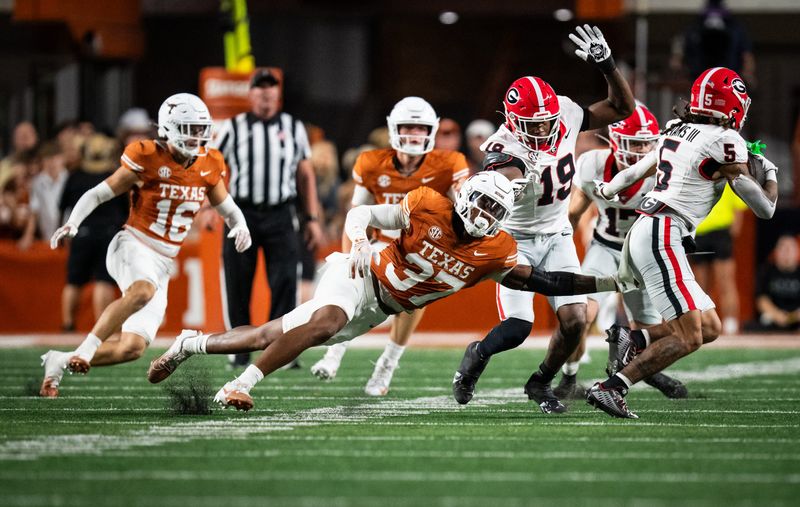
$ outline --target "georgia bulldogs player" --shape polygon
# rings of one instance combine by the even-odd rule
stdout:
[[[616,67],[608,45],[599,29],[586,25],[576,29],[578,35],[569,35],[578,47],[576,53],[580,58],[593,64],[604,74],[609,88],[608,97],[584,109],[567,97],[557,95],[551,86],[541,78],[528,76],[514,80],[504,96],[505,122],[480,148],[486,152],[483,169],[500,171],[516,184],[517,197],[512,214],[503,227],[518,241],[519,261],[541,269],[580,272],[580,266],[573,242],[571,227],[567,218],[567,209],[575,168],[575,145],[579,131],[599,128],[628,117],[634,111],[635,103],[630,88]],[[464,405],[472,398],[475,384],[492,355],[519,346],[530,333],[533,321],[533,294],[497,286],[497,304],[501,321],[483,340],[469,344],[453,381],[453,393],[456,401]],[[557,313],[559,326],[554,333],[545,359],[525,385],[525,393],[546,413],[566,411],[552,391],[550,383],[559,369],[577,346],[586,323],[586,300],[584,296],[548,297],[549,304]]]
[[[636,279],[666,322],[646,330],[632,331],[621,326],[609,331],[610,353],[609,370],[610,378],[593,386],[587,394],[587,402],[612,416],[623,418],[637,418],[628,408],[624,398],[631,385],[665,368],[718,337],[722,327],[713,302],[697,283],[687,260],[682,238],[690,236],[715,205],[727,184],[762,219],[772,218],[777,198],[777,167],[760,155],[749,155],[745,141],[739,133],[746,119],[750,101],[745,84],[735,72],[722,66],[704,71],[692,85],[690,102],[676,112],[679,117],[668,124],[654,151],[607,183],[599,182],[596,190],[604,199],[613,199],[624,189],[645,177],[656,174],[655,186],[644,198],[639,208],[640,216],[628,232],[622,255],[620,275],[628,281]]]
[[[617,173],[626,169],[640,160],[654,148],[659,136],[659,126],[656,118],[642,103],[637,103],[634,113],[625,120],[609,125],[609,148],[588,151],[580,156],[577,163],[577,172],[569,207],[569,220],[574,229],[583,215],[593,203],[597,206],[598,217],[592,240],[581,266],[582,272],[595,275],[616,273],[619,267],[622,249],[626,234],[638,216],[636,210],[644,197],[654,186],[655,177],[651,176],[630,187],[619,194],[619,199],[611,202],[601,198],[595,193],[595,181],[609,182]],[[561,381],[554,391],[559,398],[584,398],[585,388],[576,383],[580,357],[584,354],[588,329],[598,316],[599,311],[605,301],[612,303],[611,309],[617,306],[602,293],[588,295],[587,320],[589,324],[584,331],[580,345],[563,366]],[[624,306],[634,329],[660,324],[663,318],[654,307],[644,291],[630,291],[622,294]],[[662,373],[657,373],[644,380],[670,398],[683,398],[688,394],[684,385]]]

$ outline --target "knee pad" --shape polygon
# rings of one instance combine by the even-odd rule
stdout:
[[[485,354],[490,355],[517,347],[523,343],[530,333],[532,329],[532,323],[521,319],[513,318],[509,318],[494,327],[481,343],[481,352]]]

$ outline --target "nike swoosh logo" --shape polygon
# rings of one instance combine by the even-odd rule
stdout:
[[[428,177],[426,178],[422,178],[421,181],[424,185],[425,184],[435,179],[435,177]]]
[[[208,170],[210,171],[201,171],[200,174],[201,177],[204,177],[210,174],[211,174],[212,171]]]
[[[475,257],[476,256],[486,256],[489,254],[487,253],[479,253],[476,249],[474,252]]]

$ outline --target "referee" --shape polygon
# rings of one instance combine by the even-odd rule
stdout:
[[[233,240],[226,238],[223,246],[224,294],[223,312],[228,328],[250,324],[250,300],[259,247],[263,251],[271,297],[270,320],[280,317],[295,308],[297,298],[298,268],[301,256],[297,233],[300,221],[305,225],[304,237],[310,250],[322,243],[323,233],[320,225],[315,174],[310,159],[310,148],[306,130],[300,120],[281,110],[281,90],[279,78],[268,69],[258,69],[251,79],[249,92],[250,110],[225,121],[215,143],[223,155],[230,170],[229,192],[243,213],[252,236],[253,247],[242,253],[236,253]],[[232,361],[232,366],[243,366],[249,362],[249,354],[239,354]],[[304,214],[299,221],[296,215],[298,209]],[[294,202],[299,197],[300,207]]]

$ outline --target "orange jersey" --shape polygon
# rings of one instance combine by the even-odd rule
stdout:
[[[486,278],[493,277],[497,279],[517,264],[517,252],[516,243],[511,236],[502,231],[493,237],[473,238],[466,241],[460,240],[453,228],[452,222],[455,211],[451,200],[428,188],[422,187],[409,193],[402,201],[403,212],[408,218],[408,227],[402,231],[401,236],[380,252],[380,262],[373,260],[371,267],[373,274],[394,300],[407,310],[423,307],[430,302],[471,286]]]
[[[187,168],[176,162],[167,149],[153,141],[136,141],[127,146],[121,158],[122,166],[136,173],[139,181],[132,191],[129,217],[125,227],[160,253],[172,257],[176,255],[192,224],[194,218],[207,194],[225,175],[226,168],[222,155],[216,149],[208,149],[206,156],[200,156]]]
[[[366,151],[359,155],[353,169],[353,178],[357,185],[363,186],[373,197],[375,204],[399,204],[409,192],[422,186],[427,186],[446,196],[451,188],[455,185],[457,189],[462,181],[469,175],[468,163],[462,153],[446,150],[434,150],[426,154],[420,167],[410,175],[404,175],[399,172],[395,149],[388,148]],[[377,236],[382,240],[389,242],[399,237],[399,231],[384,231],[383,237]],[[352,204],[366,204],[360,201]]]

